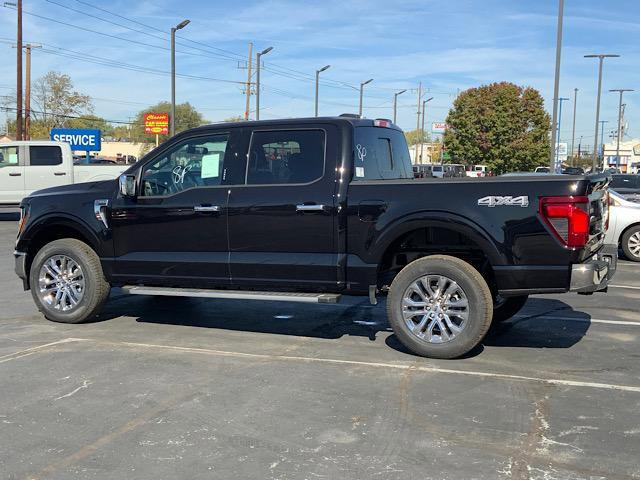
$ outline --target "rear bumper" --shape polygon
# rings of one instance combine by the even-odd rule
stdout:
[[[604,246],[601,250],[585,263],[577,264],[573,265],[571,270],[570,291],[580,293],[591,293],[599,291],[606,291],[609,282],[615,273],[617,266],[617,262],[618,250],[617,245],[610,244]]]
[[[23,282],[23,286],[24,290],[29,290],[29,285],[26,270],[26,260],[27,256],[25,252],[14,251],[14,257],[15,265],[14,270],[17,275]]]

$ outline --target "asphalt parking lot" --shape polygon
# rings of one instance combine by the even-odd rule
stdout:
[[[99,321],[83,325],[63,325],[45,321],[13,272],[13,247],[17,216],[0,212],[0,478],[5,479],[365,479],[625,479],[640,478],[640,265],[622,261],[609,293],[587,297],[570,294],[534,297],[514,320],[493,328],[482,346],[460,361],[437,361],[406,354],[387,326],[383,304],[372,308],[365,299],[352,299],[340,305],[312,306],[300,304],[127,297],[115,289]]]

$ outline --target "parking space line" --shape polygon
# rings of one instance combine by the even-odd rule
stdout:
[[[36,346],[23,350],[2,356],[0,356],[0,363],[4,363],[13,360],[17,359],[37,353],[40,350],[53,346],[71,342],[78,340],[76,339],[67,338],[58,341]]]
[[[96,343],[120,346],[126,346],[139,348],[158,349],[226,357],[268,360],[293,361],[339,365],[343,365],[404,370],[409,370],[427,373],[446,374],[455,374],[469,376],[495,378],[509,380],[540,383],[550,385],[588,388],[640,393],[640,386],[625,385],[579,381],[564,379],[555,379],[469,370],[443,368],[431,366],[416,366],[415,363],[409,365],[377,362],[372,362],[314,357],[262,354],[238,352],[189,347],[129,342],[108,342],[96,341]]]
[[[564,321],[570,321],[586,323],[607,324],[615,325],[634,326],[640,327],[640,321],[610,320],[579,317],[546,316],[544,315],[517,315],[512,318],[517,320],[536,319],[555,320]]]
[[[618,288],[627,289],[640,290],[640,286],[619,285],[615,284],[612,284],[608,286],[610,287],[608,288]]]

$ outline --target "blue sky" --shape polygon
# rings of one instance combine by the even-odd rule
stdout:
[[[78,90],[94,97],[95,113],[111,120],[127,120],[145,106],[170,97],[170,78],[166,73],[154,74],[117,68],[126,64],[164,72],[169,71],[168,35],[163,32],[187,17],[192,23],[178,34],[177,72],[208,79],[182,78],[177,79],[177,102],[188,101],[200,109],[210,122],[244,113],[245,98],[238,82],[246,81],[246,71],[238,68],[246,58],[248,41],[253,41],[257,50],[273,45],[274,50],[264,57],[265,67],[262,74],[261,119],[313,115],[314,70],[329,63],[331,68],[321,74],[320,113],[330,115],[357,111],[358,91],[349,86],[374,77],[365,88],[365,116],[391,118],[393,91],[410,89],[399,98],[399,125],[406,129],[416,128],[416,88],[420,81],[434,99],[429,105],[427,122],[443,120],[457,93],[469,87],[504,80],[539,88],[550,111],[553,81],[557,0],[465,0],[351,1],[347,0],[299,1],[155,0],[101,2],[97,0],[24,0],[24,10],[47,18],[24,15],[24,39],[47,47],[33,53],[33,78],[52,70],[70,74]],[[605,62],[601,119],[610,121],[605,128],[613,129],[617,116],[617,96],[607,91],[612,88],[636,88],[638,92],[626,95],[629,136],[640,137],[640,6],[637,0],[566,0],[560,96],[573,97],[573,88],[578,88],[577,137],[584,136],[583,144],[593,143],[597,61],[583,58],[586,53],[618,53],[623,57]],[[15,10],[0,8],[0,95],[8,95],[15,84],[15,51],[8,42],[15,38]],[[564,103],[561,140],[570,140],[573,101]],[[93,8],[88,3],[160,30],[153,30]],[[92,55],[114,63],[105,66],[79,60]],[[68,23],[129,40],[125,41],[53,22]],[[124,26],[153,35],[134,32]]]

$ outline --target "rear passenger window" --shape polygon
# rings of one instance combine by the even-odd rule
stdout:
[[[17,166],[19,163],[19,153],[18,147],[0,147],[0,168],[10,166]]]
[[[321,130],[281,130],[277,131],[255,131],[252,136],[248,160],[246,181],[248,185],[275,184],[295,184],[310,183],[322,177],[324,172],[325,154],[325,133]]]
[[[62,152],[60,146],[29,146],[29,162],[30,166],[53,166],[62,164]]]
[[[376,127],[357,127],[355,131],[354,148],[354,181],[388,179],[413,178],[413,172],[405,139],[402,133],[398,130]]]

